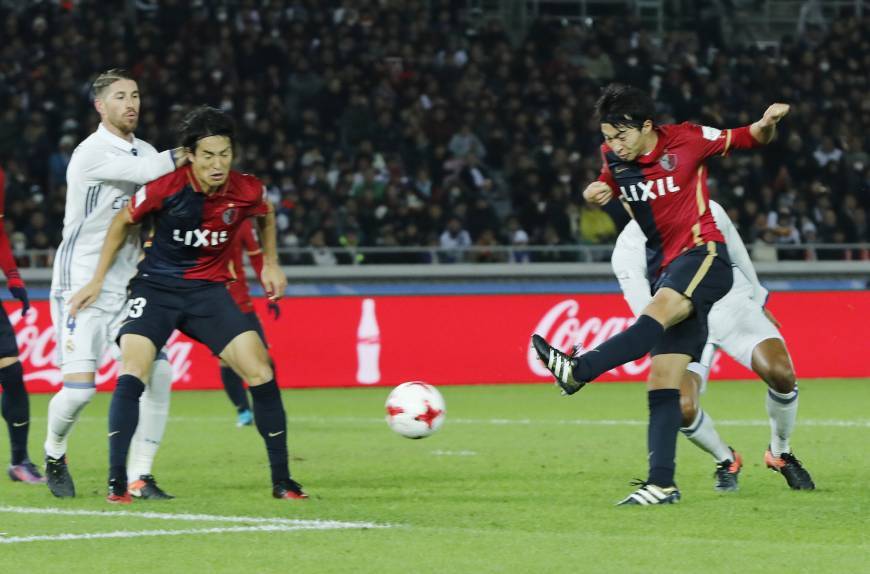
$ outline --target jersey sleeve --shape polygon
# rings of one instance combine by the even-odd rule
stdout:
[[[763,307],[767,301],[768,291],[761,284],[745,246],[736,228],[723,208],[716,202],[710,200],[710,209],[717,226],[724,236],[728,253],[732,262],[747,279],[753,288],[753,294],[752,299]]]
[[[158,185],[156,181],[151,184],[143,186],[133,195],[128,206],[131,219],[134,224],[139,223],[147,214],[157,211],[161,209],[164,201],[169,194],[166,187]]]
[[[242,247],[245,251],[258,279],[261,274],[263,266],[263,253],[253,226],[250,220],[246,220],[243,224],[241,231],[241,237]]]
[[[176,169],[175,162],[170,149],[155,155],[136,156],[130,155],[114,155],[100,148],[80,148],[75,152],[83,154],[79,161],[81,174],[89,180],[112,180],[143,184],[168,174]]]
[[[21,279],[14,257],[8,237],[5,231],[4,221],[5,209],[5,171],[0,166],[0,266],[7,279],[8,288],[23,287],[24,283]]]
[[[763,145],[751,135],[749,125],[735,128],[721,129],[689,123],[681,124],[684,135],[697,150],[703,159],[717,155],[726,156],[732,149],[749,149]]]

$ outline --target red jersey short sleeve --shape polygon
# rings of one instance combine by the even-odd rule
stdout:
[[[747,149],[763,145],[751,135],[749,125],[735,128],[722,129],[694,124],[687,122],[679,125],[681,135],[688,140],[687,143],[696,148],[702,159],[717,155],[726,156],[733,149]]]

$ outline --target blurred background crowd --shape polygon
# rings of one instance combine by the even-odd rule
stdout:
[[[592,108],[602,85],[615,80],[648,89],[659,102],[658,122],[690,121],[722,128],[750,124],[775,100],[793,105],[772,146],[709,161],[711,196],[727,209],[756,260],[867,257],[863,250],[807,250],[812,244],[870,242],[867,212],[870,207],[870,89],[870,27],[866,18],[838,17],[764,43],[738,39],[698,25],[657,35],[635,17],[615,14],[581,20],[537,19],[518,38],[497,18],[478,17],[465,2],[430,0],[334,1],[316,0],[0,2],[0,164],[7,170],[6,227],[25,266],[29,249],[51,249],[59,244],[64,210],[66,165],[74,148],[99,122],[89,97],[90,80],[107,67],[126,67],[137,77],[143,98],[138,136],[163,149],[176,146],[174,127],[189,108],[206,103],[230,112],[238,123],[237,167],[261,177],[278,212],[279,246],[307,248],[286,256],[283,262],[325,264],[430,261],[433,255],[384,251],[361,256],[358,247],[424,246],[443,249],[440,261],[577,260],[579,254],[559,247],[613,243],[616,230],[605,212],[583,204],[580,191],[598,175],[600,135]],[[455,250],[471,245],[482,248],[467,257]],[[528,244],[554,248],[528,252]],[[513,252],[489,248],[513,245]]]

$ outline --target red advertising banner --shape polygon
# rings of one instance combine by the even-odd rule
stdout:
[[[282,387],[307,387],[393,385],[409,380],[424,380],[435,385],[532,382],[552,380],[529,348],[529,336],[536,332],[566,348],[575,343],[589,349],[631,325],[634,320],[621,296],[615,294],[557,295],[484,295],[291,298],[283,300],[279,322],[260,312]],[[772,294],[768,307],[780,321],[799,378],[838,377],[870,377],[867,342],[870,338],[870,291],[845,291],[841,292],[783,292]],[[35,301],[32,310],[23,319],[18,308],[8,313],[16,331],[28,389],[35,392],[51,391],[61,383],[61,375],[53,363],[56,344],[47,301]],[[168,344],[168,354],[173,367],[176,389],[200,389],[221,388],[217,363],[206,348],[176,332]],[[649,370],[648,357],[607,372],[600,381],[644,380]],[[720,379],[747,379],[755,376],[721,353],[714,362],[712,377]],[[98,373],[98,387],[112,388],[119,368],[109,351]],[[264,311],[265,302],[257,301],[258,311]]]

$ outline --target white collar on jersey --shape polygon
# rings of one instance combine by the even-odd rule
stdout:
[[[134,135],[132,143],[112,133],[100,122],[96,132],[100,137],[114,146],[123,150],[129,153],[133,153],[133,149],[136,149],[135,141],[137,141]]]

